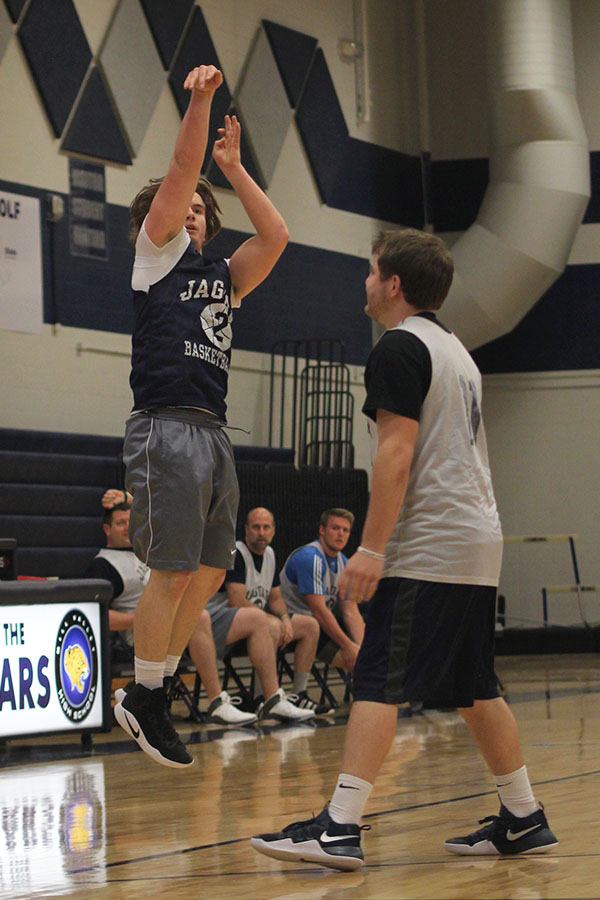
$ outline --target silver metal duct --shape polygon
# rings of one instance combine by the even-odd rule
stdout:
[[[490,181],[476,221],[452,247],[456,272],[451,292],[444,305],[444,320],[470,349],[510,331],[563,271],[590,195],[589,154],[587,138],[576,101],[573,54],[569,0],[486,0],[486,41],[489,57],[491,130]]]

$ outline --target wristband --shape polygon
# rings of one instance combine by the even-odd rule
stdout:
[[[284,618],[290,619],[290,617],[288,613],[284,613],[280,618],[280,619],[282,622]]]
[[[357,547],[357,552],[360,552],[370,557],[381,560],[385,560],[385,554],[376,552],[368,549],[361,545]]]

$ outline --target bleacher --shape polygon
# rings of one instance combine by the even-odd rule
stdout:
[[[79,577],[104,541],[101,517],[101,497],[108,487],[123,487],[122,439],[115,437],[6,429],[0,429],[0,538],[12,538],[17,541],[16,570],[21,575],[68,578]],[[317,537],[319,514],[328,507],[343,506],[355,513],[356,521],[346,552],[351,554],[356,547],[366,512],[368,485],[366,471],[353,469],[294,468],[291,451],[267,448],[234,447],[241,494],[237,533],[240,539],[244,535],[243,523],[247,511],[254,506],[266,506],[273,511],[276,522],[276,534],[273,544],[280,566],[292,550]]]

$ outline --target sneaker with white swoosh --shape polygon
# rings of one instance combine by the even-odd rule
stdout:
[[[150,690],[137,682],[114,707],[115,718],[124,731],[136,740],[142,750],[161,765],[178,768],[186,767],[194,763],[194,758],[183,744],[169,719],[167,708],[167,697],[163,687]]]
[[[251,840],[251,846],[260,853],[279,860],[302,862],[313,862],[329,868],[344,870],[354,870],[359,868],[364,860],[360,842],[360,830],[367,830],[371,827],[354,824],[339,824],[332,819],[326,806],[319,815],[311,819],[292,823],[279,832],[256,835]]]
[[[465,836],[448,839],[444,845],[448,852],[460,855],[507,855],[544,853],[557,846],[558,840],[550,829],[542,806],[535,812],[526,817],[516,817],[501,804],[499,816],[489,816],[480,820],[480,824],[488,823],[485,827]]]

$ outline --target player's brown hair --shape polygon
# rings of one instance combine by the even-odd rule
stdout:
[[[399,277],[405,299],[411,305],[420,310],[436,310],[440,308],[449,292],[454,272],[453,260],[443,241],[435,235],[415,229],[402,229],[381,232],[372,244],[372,252],[377,258],[381,279],[385,281],[395,274]]]
[[[129,208],[130,217],[129,238],[131,242],[135,244],[142,224],[149,211],[153,200],[165,176],[158,178],[153,178],[136,195]],[[203,176],[199,177],[195,190],[201,197],[205,206],[206,232],[204,244],[208,244],[220,230],[221,224],[219,216],[222,212],[214,195],[211,183]]]

